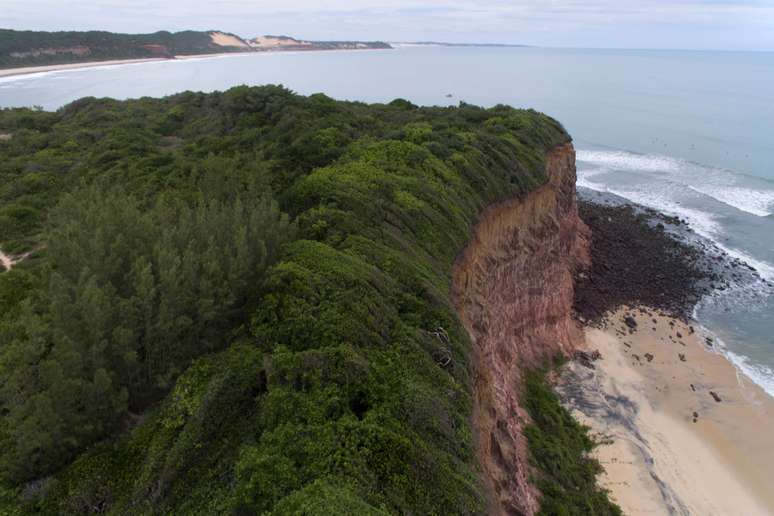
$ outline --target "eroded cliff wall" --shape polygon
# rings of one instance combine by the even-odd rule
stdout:
[[[489,514],[534,514],[539,507],[539,492],[528,482],[529,472],[526,442],[521,432],[528,417],[518,402],[522,371],[540,365],[557,354],[570,352],[583,338],[571,316],[573,301],[573,273],[577,267],[589,264],[588,230],[578,216],[575,194],[575,151],[570,143],[551,150],[546,159],[547,183],[524,198],[509,200],[487,208],[482,214],[469,243],[455,264],[452,290],[455,306],[473,342],[472,359],[474,387],[474,427],[478,456],[489,491]]]

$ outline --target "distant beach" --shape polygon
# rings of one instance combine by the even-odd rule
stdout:
[[[591,428],[603,444],[594,451],[605,469],[601,482],[627,514],[761,515],[774,513],[774,492],[769,481],[774,475],[774,449],[771,444],[771,430],[774,426],[774,399],[737,370],[724,356],[713,351],[712,342],[702,335],[698,328],[646,308],[631,310],[624,308],[608,317],[603,326],[586,328],[587,350],[600,352],[602,358],[592,363],[593,369],[576,362],[571,363],[560,378],[558,388],[576,417]]]
[[[226,52],[222,53],[201,54],[189,55],[181,55],[169,58],[151,58],[97,61],[30,67],[0,69],[0,77],[7,77],[39,73],[100,67],[119,65],[148,63],[155,62],[164,62],[182,60],[212,58],[230,56],[259,55],[259,52]]]
[[[225,57],[252,56],[279,53],[289,54],[294,53],[333,52],[358,52],[366,50],[373,51],[385,49],[365,48],[331,49],[321,48],[314,48],[312,49],[270,50],[259,52],[228,52],[204,54],[182,55],[170,57],[117,60],[94,61],[41,66],[0,69],[0,78],[51,72],[82,69],[131,64],[137,64],[157,62],[166,62]]]
[[[143,59],[117,60],[87,62],[63,64],[42,66],[0,69],[0,77],[7,77],[19,75],[25,75],[37,73],[67,70],[124,64],[141,63],[160,61],[166,61],[171,60],[166,58],[147,58]]]

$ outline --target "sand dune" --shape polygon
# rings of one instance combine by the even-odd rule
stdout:
[[[227,34],[220,32],[211,32],[210,35],[214,44],[221,46],[230,47],[234,47],[249,48],[249,45],[243,40],[233,35]]]

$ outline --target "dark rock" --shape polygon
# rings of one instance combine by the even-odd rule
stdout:
[[[686,362],[686,358],[684,354],[680,353],[678,354],[680,361],[685,362]]]
[[[718,394],[713,391],[709,391],[709,393],[717,403],[722,401]]]
[[[593,323],[598,323],[605,314],[624,306],[639,307],[646,306],[666,315],[684,320],[688,318],[695,304],[707,290],[709,266],[705,269],[702,249],[680,241],[669,232],[659,230],[657,224],[673,225],[677,222],[652,211],[648,212],[632,205],[618,206],[591,202],[581,199],[579,203],[579,214],[591,230],[591,268],[577,272],[574,311]],[[636,328],[635,319],[628,314],[624,321],[630,329]]]
[[[637,324],[636,320],[632,317],[627,315],[624,319],[625,324],[630,328],[633,329],[637,328]]]
[[[578,350],[573,354],[573,358],[577,361],[582,365],[590,369],[595,369],[593,362],[601,359],[601,353],[597,350],[592,351],[588,352],[582,350]]]
[[[645,353],[645,355],[644,355],[648,362],[650,362],[654,359],[654,355],[653,355],[650,353]]]

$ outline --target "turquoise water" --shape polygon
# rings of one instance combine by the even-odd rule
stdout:
[[[83,96],[108,96],[118,98],[165,95],[185,90],[217,91],[239,84],[282,84],[304,95],[320,91],[339,99],[385,102],[400,96],[419,104],[449,105],[463,101],[487,106],[501,103],[538,109],[558,118],[573,136],[578,150],[579,186],[613,193],[685,219],[696,232],[753,266],[764,279],[774,280],[774,53],[592,50],[577,49],[404,47],[386,51],[258,54],[113,66],[0,79],[0,107],[39,105],[52,110]],[[721,338],[729,358],[774,395],[774,294],[764,282],[754,280],[708,297],[697,307],[696,316],[705,327]]]

